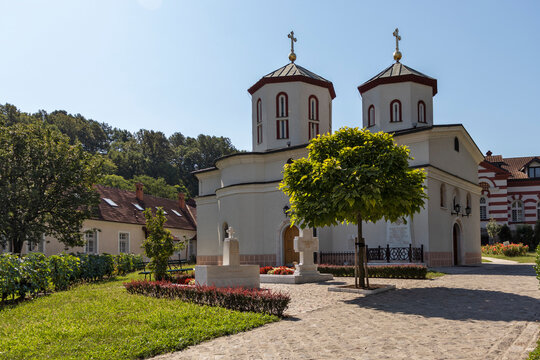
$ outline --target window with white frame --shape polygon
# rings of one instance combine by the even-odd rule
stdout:
[[[487,205],[487,201],[485,197],[481,197],[480,200],[480,219],[483,220],[487,220],[488,218]]]
[[[524,215],[523,208],[523,202],[519,200],[517,200],[512,203],[511,210],[511,221],[514,222],[523,222],[523,213]]]
[[[531,178],[540,178],[540,167],[529,167],[528,170],[528,177]]]
[[[308,100],[308,120],[309,118],[308,127],[308,140],[316,137],[319,133],[319,113],[318,98],[313,95],[311,95]]]
[[[375,110],[374,105],[370,105],[368,109],[368,127],[375,125]]]
[[[36,244],[37,243],[27,241],[27,252],[39,252],[43,253],[44,251],[44,239],[42,236],[42,239]]]
[[[390,104],[390,121],[393,122],[401,122],[402,120],[402,116],[401,103],[399,100],[395,99]]]
[[[419,101],[418,104],[418,122],[421,123],[426,123],[426,107],[424,102],[423,101]]]
[[[316,138],[319,133],[319,123],[317,122],[311,122],[310,120],[309,125],[309,139]]]
[[[259,144],[263,142],[262,114],[262,103],[261,99],[258,99],[257,104],[257,113],[256,111],[257,119],[256,117],[257,123],[257,144]]]
[[[119,235],[119,253],[129,253],[130,249],[129,238],[129,233],[125,232],[120,232]]]
[[[288,99],[287,94],[282,92],[277,95],[276,100],[276,139],[288,139],[289,137],[288,107]]]
[[[85,240],[85,253],[90,254],[97,254],[98,252],[97,236],[97,232],[95,231],[87,231],[84,236]]]

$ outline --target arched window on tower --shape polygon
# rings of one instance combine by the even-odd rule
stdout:
[[[262,103],[261,99],[258,99],[257,104],[256,114],[257,116],[257,144],[261,144],[263,140],[262,113]]]
[[[519,200],[517,200],[512,203],[511,210],[511,221],[514,222],[523,222],[523,202]]]
[[[276,100],[276,139],[289,139],[288,109],[288,97],[286,93],[282,92],[277,95]]]
[[[480,220],[486,220],[488,219],[487,202],[486,198],[483,195],[480,199]]]
[[[375,110],[374,105],[370,105],[368,109],[368,127],[374,126],[375,124]]]
[[[421,123],[426,123],[426,108],[425,104],[421,99],[418,103],[418,122]]]
[[[446,189],[445,184],[441,184],[440,189],[440,205],[441,207],[446,208]]]
[[[402,120],[402,114],[401,103],[399,100],[395,99],[390,104],[390,121],[393,122],[401,122]]]
[[[458,152],[459,152],[459,141],[457,137],[455,137],[454,140],[454,150]]]
[[[313,95],[311,95],[308,100],[308,140],[316,137],[319,133],[319,103],[317,97]]]

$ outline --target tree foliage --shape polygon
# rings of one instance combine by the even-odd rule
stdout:
[[[120,176],[127,180],[132,180],[135,176],[145,175],[158,181],[162,177],[169,186],[185,186],[190,194],[194,197],[198,192],[198,181],[191,175],[192,171],[212,166],[217,158],[237,151],[228,138],[204,135],[200,135],[195,138],[185,136],[179,132],[175,133],[168,138],[162,132],[142,129],[135,133],[122,129],[114,128],[105,123],[100,123],[92,119],[87,119],[80,114],[73,115],[61,110],[55,111],[51,113],[41,110],[33,114],[21,112],[11,104],[0,105],[0,124],[11,126],[17,124],[48,124],[68,136],[70,145],[81,143],[85,151],[103,156],[104,174]]]
[[[171,185],[167,184],[163,178],[158,178],[156,179],[146,175],[138,175],[129,180],[117,175],[104,175],[99,179],[98,183],[105,186],[117,188],[125,190],[134,191],[136,183],[144,183],[144,190],[145,194],[176,200],[179,192],[188,193],[187,189],[183,184]]]
[[[312,140],[308,146],[309,153],[308,158],[298,159],[285,166],[283,180],[279,187],[290,197],[292,223],[304,228],[331,226],[343,223],[358,224],[358,240],[364,245],[361,227],[362,221],[375,222],[382,219],[393,222],[418,212],[424,205],[425,195],[423,185],[425,174],[422,170],[409,168],[408,162],[411,158],[407,146],[399,146],[394,143],[392,135],[385,133],[372,133],[365,129],[351,128],[345,127],[333,134],[320,136]],[[361,270],[362,284],[366,275]]]
[[[499,234],[501,230],[502,226],[503,225],[499,225],[493,218],[491,218],[486,226],[486,229],[490,238],[493,239],[495,239]]]
[[[0,126],[0,210],[0,242],[11,242],[14,253],[20,253],[24,242],[39,243],[44,235],[50,235],[69,246],[79,246],[83,244],[80,231],[83,221],[90,217],[92,205],[97,205],[98,197],[92,186],[100,175],[101,165],[100,159],[83,150],[81,145],[70,145],[68,138],[45,124],[29,124],[20,123],[10,126]]]
[[[185,247],[185,243],[183,242],[176,243],[170,231],[164,228],[164,224],[166,220],[163,210],[160,206],[154,216],[150,207],[143,212],[146,219],[147,238],[143,242],[142,246],[147,257],[151,258],[149,266],[153,271],[157,281],[167,278],[167,267],[169,258],[173,255],[175,251],[181,250]]]

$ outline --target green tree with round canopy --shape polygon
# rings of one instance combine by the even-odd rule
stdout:
[[[427,197],[424,191],[425,172],[420,169],[411,169],[408,162],[412,159],[406,146],[400,146],[395,143],[391,134],[381,132],[373,133],[366,129],[344,127],[333,134],[323,135],[311,140],[308,146],[308,157],[299,159],[285,165],[280,189],[289,196],[291,205],[291,222],[305,228],[332,226],[344,223],[356,224],[358,228],[358,241],[361,249],[365,249],[365,241],[362,235],[362,221],[376,222],[382,219],[393,222],[420,211]],[[367,276],[364,265],[364,251],[360,251],[355,273],[356,287],[366,288]]]
[[[44,124],[26,124],[22,123],[11,126],[0,126],[0,205],[0,245],[5,246],[9,245],[14,253],[20,253],[25,242],[33,246],[39,243],[45,235],[53,236],[67,246],[80,246],[85,244],[80,230],[85,219],[89,218],[99,202],[99,196],[92,186],[101,174],[102,162],[99,157],[86,152],[80,143],[71,146],[68,137]]]

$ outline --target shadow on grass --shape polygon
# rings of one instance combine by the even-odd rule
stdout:
[[[418,315],[426,317],[441,318],[452,320],[462,320],[515,321],[540,321],[540,303],[539,299],[527,296],[490,290],[476,290],[460,288],[432,287],[434,288],[425,288],[399,289],[379,295],[353,299],[343,302],[357,305],[362,308],[378,310],[399,314]]]

